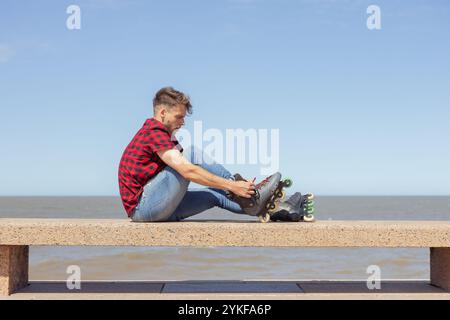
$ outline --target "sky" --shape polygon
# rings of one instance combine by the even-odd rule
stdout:
[[[443,0],[380,1],[284,0],[198,0],[140,1],[99,0],[43,1],[1,0],[0,8],[0,196],[61,195],[119,195],[117,172],[122,152],[146,119],[152,117],[152,97],[160,87],[170,86],[187,93],[192,99],[194,113],[186,119],[186,130],[193,133],[194,123],[201,121],[203,129],[225,134],[226,130],[279,130],[278,152],[271,157],[279,159],[278,171],[295,181],[291,191],[312,192],[318,195],[450,195],[450,2]],[[224,164],[232,173],[239,172],[245,177],[262,179],[261,163]],[[380,7],[381,29],[369,30],[367,24],[369,4]],[[80,7],[80,29],[69,29],[66,22],[72,14],[66,10],[71,4]]]

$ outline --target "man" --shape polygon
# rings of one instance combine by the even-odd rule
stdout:
[[[221,165],[215,162],[200,150],[191,147],[184,151],[173,135],[175,131],[183,126],[186,114],[192,114],[192,106],[188,96],[170,87],[166,87],[158,91],[153,100],[153,108],[154,116],[146,121],[126,148],[122,156],[119,167],[119,183],[120,193],[124,207],[129,217],[135,222],[178,221],[199,213],[216,206],[241,214],[257,215],[264,207],[265,203],[273,192],[282,176],[278,173],[268,177],[258,184],[234,176]],[[208,187],[201,190],[187,190],[191,181]]]

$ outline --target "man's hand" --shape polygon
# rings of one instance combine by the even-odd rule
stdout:
[[[186,179],[205,186],[231,191],[235,194],[249,199],[254,192],[255,187],[253,183],[255,181],[235,181],[223,178],[215,175],[198,166],[193,164],[189,161],[176,149],[169,149],[171,150],[158,151],[157,154],[162,160],[164,162],[175,170]]]
[[[236,181],[230,189],[230,191],[237,195],[242,197],[249,198],[251,197],[251,195],[255,194],[255,186],[253,182],[254,181]]]

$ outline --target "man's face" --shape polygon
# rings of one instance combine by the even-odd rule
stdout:
[[[186,107],[183,105],[178,105],[171,108],[169,108],[163,107],[163,111],[162,109],[161,114],[163,121],[163,123],[170,133],[180,128],[184,125],[184,119],[186,115]]]

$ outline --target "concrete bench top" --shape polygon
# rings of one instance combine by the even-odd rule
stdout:
[[[107,219],[16,219],[2,218],[0,222],[0,245],[65,245],[87,246],[91,245],[140,246],[189,246],[204,247],[227,246],[252,247],[440,247],[450,247],[450,221],[318,221],[314,223],[261,223],[257,221],[196,221],[145,223],[134,223],[129,220]]]

